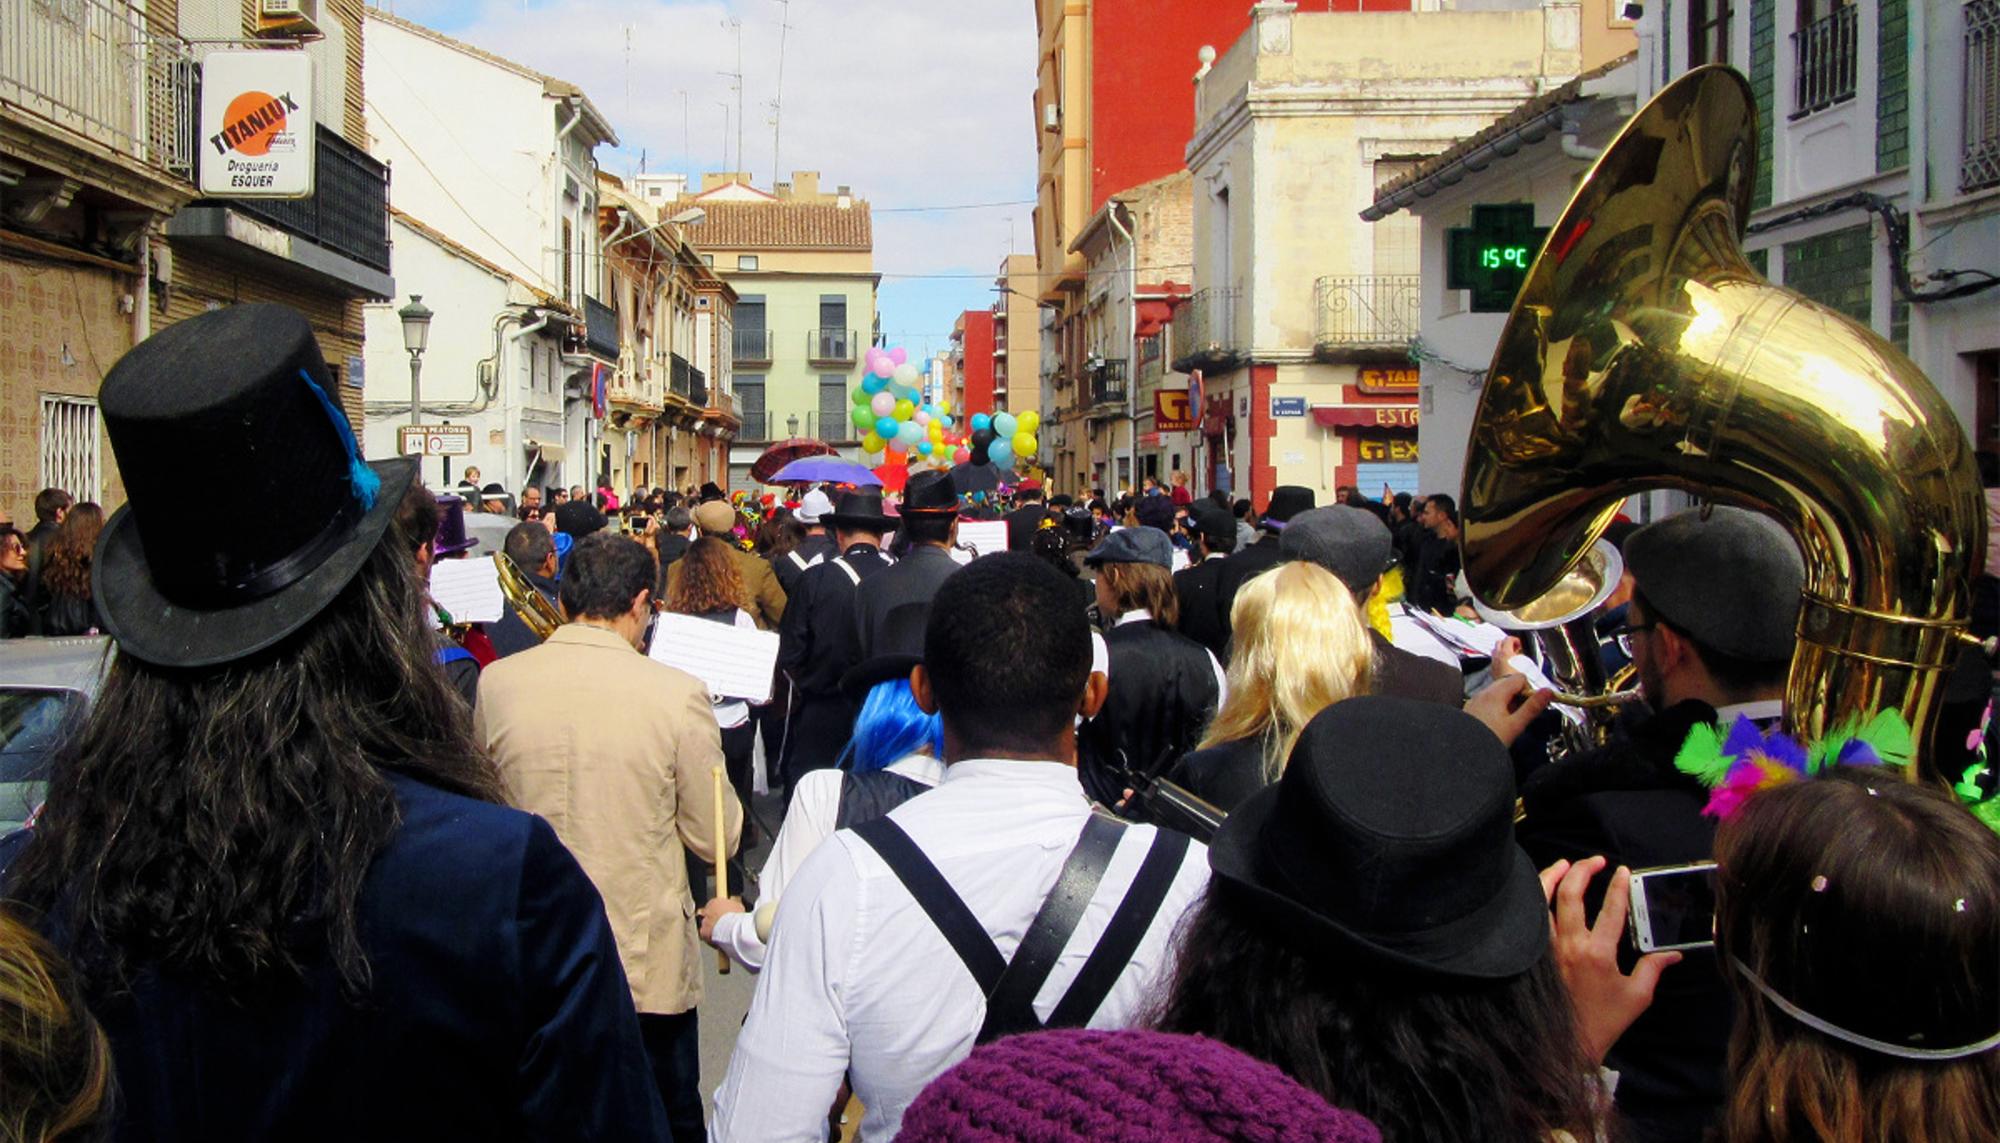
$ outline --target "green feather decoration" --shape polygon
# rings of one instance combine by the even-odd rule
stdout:
[[[1908,767],[1914,755],[1914,739],[1910,729],[1897,708],[1889,708],[1875,714],[1864,723],[1851,720],[1835,728],[1810,748],[1807,773],[1811,776],[1820,776],[1845,761],[1852,761],[1858,743],[1873,751],[1880,765],[1892,768]]]
[[[1674,763],[1676,769],[1695,778],[1707,787],[1713,788],[1724,781],[1734,757],[1723,752],[1726,732],[1720,725],[1703,723],[1693,727],[1675,756]]]

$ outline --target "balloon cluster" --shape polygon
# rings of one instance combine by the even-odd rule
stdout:
[[[964,423],[954,416],[949,400],[922,401],[921,373],[903,348],[872,347],[867,351],[866,368],[861,383],[852,391],[853,421],[865,452],[873,459],[886,453],[889,464],[906,464],[913,458],[936,465],[989,462],[1005,469],[1017,459],[1032,458],[1038,450],[1039,413],[974,413]]]

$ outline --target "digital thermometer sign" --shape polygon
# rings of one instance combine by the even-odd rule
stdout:
[[[1547,228],[1535,227],[1533,204],[1482,204],[1472,207],[1472,225],[1448,230],[1448,287],[1471,291],[1473,312],[1506,312],[1510,309],[1547,234]]]

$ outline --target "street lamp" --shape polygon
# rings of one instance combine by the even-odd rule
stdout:
[[[788,436],[795,438],[798,436],[799,428],[799,417],[795,414],[787,417]]]
[[[411,392],[410,423],[413,427],[421,425],[420,381],[421,359],[427,345],[428,331],[434,312],[422,304],[420,294],[410,296],[410,303],[397,312],[402,324],[404,344],[411,357]]]

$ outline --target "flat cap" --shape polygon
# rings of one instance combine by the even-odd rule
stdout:
[[[1796,646],[1796,628],[1804,581],[1804,564],[1791,537],[1775,522],[1747,510],[1720,506],[1709,509],[1705,520],[1702,508],[1685,511],[1634,531],[1624,544],[1623,559],[1649,609],[1709,648],[1741,659],[1769,663],[1791,660]]]
[[[701,503],[692,512],[693,523],[705,534],[720,535],[732,531],[737,521],[737,513],[725,500],[714,500]]]
[[[1279,547],[1282,559],[1307,561],[1321,566],[1341,580],[1358,601],[1366,598],[1393,558],[1393,543],[1389,530],[1373,512],[1343,505],[1309,509],[1295,516],[1281,534]]]
[[[1117,530],[1107,534],[1097,547],[1085,556],[1085,562],[1092,566],[1108,563],[1149,563],[1171,569],[1173,546],[1167,534],[1156,528],[1141,525]]]

